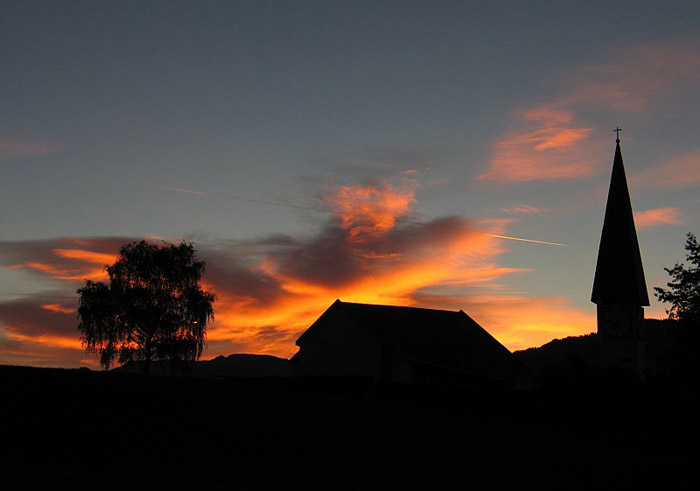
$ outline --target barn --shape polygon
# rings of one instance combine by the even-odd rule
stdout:
[[[350,303],[337,300],[295,341],[300,350],[290,360],[294,373],[299,376],[365,376],[377,381],[443,386],[489,387],[500,386],[524,386],[528,384],[531,372],[513,354],[463,311],[446,311],[420,308]]]

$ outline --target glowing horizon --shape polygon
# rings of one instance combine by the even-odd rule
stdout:
[[[589,332],[592,317],[578,313],[562,299],[551,301],[570,320],[555,328],[550,313],[540,312],[540,321],[533,321],[533,304],[546,305],[547,299],[532,299],[526,303],[520,303],[518,297],[501,290],[499,282],[510,275],[525,273],[526,269],[500,266],[496,260],[503,251],[496,241],[502,239],[546,245],[566,246],[558,243],[514,237],[492,232],[503,232],[509,221],[469,221],[456,217],[447,217],[420,223],[401,219],[410,215],[419,181],[398,177],[366,184],[338,186],[320,198],[332,206],[326,224],[311,237],[278,239],[279,244],[247,245],[252,258],[239,270],[225,271],[232,258],[224,254],[211,256],[204,243],[201,256],[209,263],[210,274],[205,274],[203,286],[216,293],[215,320],[208,329],[209,350],[204,356],[245,352],[291,357],[296,350],[293,341],[336,299],[350,302],[443,308],[455,307],[467,311],[489,331],[512,349],[529,347],[547,340],[547,336]],[[44,261],[32,258],[9,267],[27,269],[68,284],[73,284],[79,279],[106,280],[105,270],[94,265],[115,260],[115,252],[104,252],[103,247],[114,248],[118,241],[70,237],[62,242],[81,243],[85,249],[66,248],[48,244],[43,253]],[[44,333],[32,336],[25,326],[9,324],[6,328],[8,339],[29,345],[50,346],[76,351],[75,358],[84,361],[76,334],[72,336]],[[65,302],[37,304],[41,309],[65,321],[67,316],[75,318],[76,309]],[[255,293],[226,288],[244,277],[261,283],[261,290]],[[477,289],[478,295],[463,295],[463,288]],[[323,254],[334,254],[332,263],[323,262]],[[331,273],[318,275],[318,268],[331,268]],[[508,320],[503,317],[503,310],[511,312]],[[523,326],[529,326],[530,336],[523,332]],[[260,247],[273,249],[261,252]]]

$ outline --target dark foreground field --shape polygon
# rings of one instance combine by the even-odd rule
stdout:
[[[695,486],[700,463],[699,398],[693,386],[657,387],[601,391],[478,391],[455,394],[417,392],[395,387],[372,385],[360,380],[337,382],[291,379],[221,380],[11,367],[0,367],[0,387],[2,391],[2,448],[11,455],[2,459],[2,489],[192,489],[196,490],[315,489],[622,489],[646,483],[686,489]]]

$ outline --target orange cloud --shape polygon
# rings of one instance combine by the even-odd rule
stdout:
[[[36,251],[36,258],[30,258],[30,260],[7,265],[11,269],[29,269],[51,277],[55,279],[76,282],[82,282],[86,280],[103,281],[108,277],[104,267],[114,262],[118,254],[85,249],[65,248],[54,247]],[[100,247],[100,243],[94,240],[69,238],[71,239],[60,239],[60,241],[85,247]],[[117,247],[112,239],[105,239],[111,249]],[[22,256],[21,252],[14,251],[15,255]]]
[[[3,349],[0,352],[0,365],[7,365],[40,367],[59,367],[66,368],[89,367],[93,369],[99,369],[99,364],[94,356],[78,350],[61,348],[54,345],[49,346],[43,345],[39,345],[28,340],[18,341],[10,340],[0,343]]]
[[[85,353],[79,340],[75,310],[64,302],[46,302],[51,297],[63,298],[67,297],[67,292],[56,290],[51,292],[45,292],[36,296],[23,296],[17,299],[0,302],[0,363],[19,364],[26,364],[38,366],[76,366],[85,365],[97,367],[97,359],[92,355]],[[69,288],[74,295],[73,287]]]
[[[6,337],[12,340],[26,342],[43,345],[50,347],[66,348],[76,350],[82,350],[83,348],[81,343],[77,336],[75,337],[70,337],[44,334],[30,335],[10,330],[6,330],[5,333]]]
[[[117,254],[113,254],[77,249],[54,249],[53,252],[59,256],[67,258],[74,259],[84,262],[106,266],[114,263],[118,256]]]
[[[19,365],[43,367],[72,367],[87,366],[95,369],[99,368],[98,359],[91,354],[86,353],[74,338],[69,338],[45,336],[39,337],[20,335],[6,335],[3,340],[0,336],[0,364],[7,365]]]
[[[107,274],[104,268],[70,268],[34,261],[11,265],[9,269],[31,269],[42,273],[55,279],[62,280],[66,280],[76,282],[82,282],[86,280],[101,281],[107,278]]]
[[[420,250],[410,247],[402,249],[401,260],[391,257],[368,258],[360,253],[359,267],[365,272],[340,283],[320,280],[316,277],[304,278],[288,273],[273,257],[265,267],[265,272],[281,286],[282,293],[264,304],[216,288],[218,296],[216,319],[210,331],[210,339],[214,341],[228,340],[231,344],[244,351],[290,356],[296,351],[294,341],[336,298],[354,302],[402,305],[417,305],[413,295],[418,290],[436,286],[461,287],[465,285],[486,288],[495,280],[523,270],[498,266],[492,259],[502,250],[497,240],[474,231],[462,223],[462,228],[453,233],[447,240],[421,242]],[[422,226],[411,225],[411,231],[421,233]],[[354,250],[344,252],[353,255]]]
[[[681,212],[674,207],[665,207],[661,208],[653,209],[637,212],[635,212],[634,217],[637,227],[642,228],[650,228],[665,225],[678,225],[683,223],[683,218]]]
[[[41,305],[41,308],[55,313],[70,314],[75,314],[76,310],[73,308],[65,307],[60,304],[56,303],[57,304],[47,304]]]
[[[315,235],[305,239],[277,236],[261,240],[259,245],[250,244],[254,249],[267,248],[258,261],[236,267],[229,261],[207,259],[210,269],[206,281],[217,294],[216,319],[208,333],[213,348],[208,357],[234,350],[290,356],[296,352],[295,340],[336,298],[354,302],[402,305],[419,305],[416,292],[433,288],[453,289],[475,288],[488,289],[501,278],[525,270],[499,266],[494,259],[504,251],[502,241],[488,233],[503,233],[510,220],[470,222],[454,216],[422,223],[404,220],[414,200],[415,182],[405,179],[391,182],[384,180],[368,185],[342,186],[322,198],[334,207],[331,220]],[[434,300],[429,306],[440,307],[443,303]],[[236,250],[234,255],[241,257],[241,250]],[[229,271],[220,269],[225,263]]]
[[[360,241],[367,235],[374,235],[383,233],[395,226],[396,218],[407,213],[410,207],[411,203],[415,201],[414,192],[418,181],[403,179],[399,185],[395,185],[385,180],[381,180],[373,184],[354,186],[340,186],[334,193],[324,196],[323,200],[334,207],[334,215],[341,219],[341,228],[348,230],[350,239]]]

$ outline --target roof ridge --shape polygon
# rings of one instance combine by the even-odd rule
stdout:
[[[464,311],[461,309],[456,311],[452,310],[438,309],[429,308],[412,306],[397,305],[375,304],[342,301],[338,299],[336,302],[343,305],[354,306],[362,306],[371,307],[386,308],[405,309],[409,309],[427,311],[447,313],[454,314],[458,314]]]

